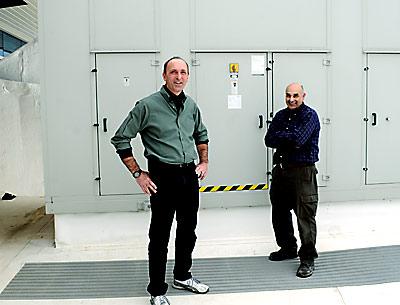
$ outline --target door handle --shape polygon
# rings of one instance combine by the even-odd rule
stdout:
[[[107,118],[103,118],[103,131],[106,132],[108,131],[107,126]]]
[[[372,126],[376,126],[377,124],[377,114],[376,113],[372,113],[372,120],[373,118],[372,122]]]
[[[263,115],[259,115],[259,126],[258,126],[261,130],[263,127]]]

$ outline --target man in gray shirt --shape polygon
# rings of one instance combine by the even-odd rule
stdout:
[[[122,161],[131,173],[143,192],[150,195],[151,209],[151,219],[149,231],[149,274],[150,280],[147,289],[151,296],[150,301],[152,305],[170,304],[165,295],[168,288],[165,280],[168,246],[171,226],[176,212],[177,230],[176,228],[174,279],[172,286],[177,289],[184,289],[197,293],[207,293],[210,288],[193,277],[190,271],[192,264],[192,253],[197,238],[195,233],[199,203],[198,179],[204,179],[208,171],[208,137],[207,130],[202,121],[199,108],[193,100],[183,92],[189,77],[189,68],[187,62],[179,57],[173,57],[165,62],[162,76],[165,83],[159,91],[137,102],[117,131],[111,142],[115,147]],[[148,161],[148,172],[141,170],[133,155],[130,142],[139,132],[145,149],[144,154]],[[194,163],[199,158],[199,164]]]

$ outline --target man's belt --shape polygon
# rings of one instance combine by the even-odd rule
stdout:
[[[301,168],[313,166],[316,165],[313,163],[280,163],[276,165],[278,166],[282,169],[290,169]]]
[[[160,169],[165,169],[170,170],[177,169],[194,168],[195,166],[194,161],[188,163],[184,163],[176,164],[166,163],[156,160],[149,160],[149,164],[150,163],[154,166]]]

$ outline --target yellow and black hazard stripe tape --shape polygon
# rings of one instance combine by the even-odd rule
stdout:
[[[245,185],[236,185],[228,186],[224,185],[218,186],[203,186],[199,188],[199,192],[218,192],[239,191],[249,191],[260,190],[264,190],[268,189],[268,185],[266,184],[249,184]]]

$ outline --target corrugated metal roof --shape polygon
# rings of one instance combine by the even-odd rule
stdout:
[[[316,270],[312,277],[305,279],[297,278],[295,274],[299,263],[298,259],[289,260],[280,262],[270,262],[266,256],[213,258],[195,259],[193,266],[193,272],[196,277],[210,286],[210,293],[227,293],[303,289],[333,287],[354,286],[387,283],[400,281],[400,245],[391,246],[344,250],[321,253],[316,262]],[[120,261],[29,263],[25,265],[3,291],[0,295],[0,300],[69,299],[95,298],[142,297],[147,295],[146,288],[148,281],[147,268],[147,260],[139,261]],[[167,267],[167,282],[171,284],[172,278],[173,261],[169,261]],[[170,289],[167,295],[184,295],[190,292]]]
[[[0,8],[0,30],[4,31],[20,39],[28,42],[32,40],[37,37],[38,29],[37,4],[37,0],[24,0],[28,5],[17,6],[5,8]]]

